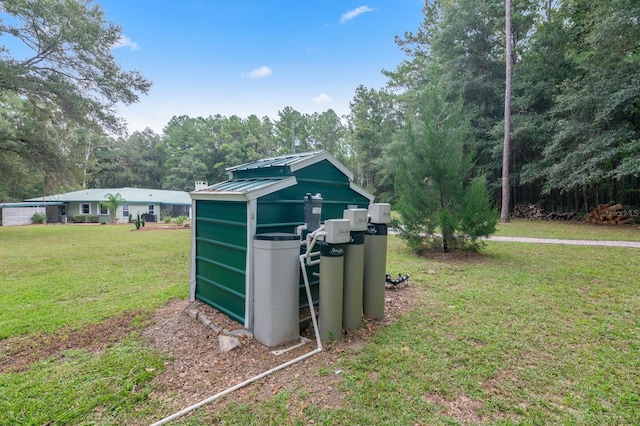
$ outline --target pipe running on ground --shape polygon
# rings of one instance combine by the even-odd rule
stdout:
[[[311,352],[307,353],[244,381],[188,407],[173,414],[159,421],[152,424],[151,426],[160,426],[179,418],[195,410],[224,396],[278,371],[297,363],[314,355],[322,351],[322,345],[311,293],[305,265],[305,257],[310,254],[315,238],[305,254],[300,255],[299,259],[302,270],[307,298],[310,308],[312,321],[315,333],[317,348]]]

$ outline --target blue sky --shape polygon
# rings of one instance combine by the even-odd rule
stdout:
[[[125,37],[121,46],[113,51],[123,69],[136,69],[154,83],[151,91],[136,104],[120,108],[120,115],[128,121],[130,133],[148,127],[160,134],[173,115],[187,115],[193,117],[215,115],[247,117],[252,114],[277,118],[278,112],[289,106],[302,113],[324,112],[331,107],[339,116],[349,113],[349,105],[359,84],[374,88],[382,88],[387,80],[381,73],[381,69],[394,69],[404,57],[393,37],[417,29],[422,20],[422,0],[379,0],[375,2],[344,0],[138,0],[98,0],[106,19],[121,25]]]

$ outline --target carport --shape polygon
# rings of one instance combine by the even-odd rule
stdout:
[[[42,213],[46,214],[48,223],[58,223],[60,220],[60,206],[65,204],[61,202],[39,202],[34,202],[0,203],[0,226],[15,226],[32,224],[32,218],[35,213]]]

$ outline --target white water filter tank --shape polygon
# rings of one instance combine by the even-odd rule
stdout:
[[[254,241],[254,337],[261,343],[267,346],[275,346],[299,339],[299,269],[300,237],[295,234],[279,233],[257,234]]]

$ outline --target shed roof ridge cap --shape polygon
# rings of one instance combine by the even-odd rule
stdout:
[[[323,152],[329,152],[325,150],[317,150],[315,151],[307,151],[299,153],[295,153],[285,154],[279,156],[275,156],[261,159],[255,161],[262,161],[273,160],[291,158],[297,157],[299,158],[305,156],[303,157],[311,156],[319,154]]]
[[[291,164],[280,164],[276,166],[271,164],[267,165],[260,165],[260,163],[266,163],[264,162],[283,160],[290,159],[295,160],[291,163],[294,163],[298,161],[302,161],[311,157],[325,153],[329,152],[325,150],[317,150],[315,151],[311,151],[299,153],[293,153],[263,158],[248,162],[237,165],[232,166],[225,168],[225,171],[229,172],[237,170],[252,168],[272,167],[286,167]],[[252,167],[248,166],[255,164],[256,165]]]

